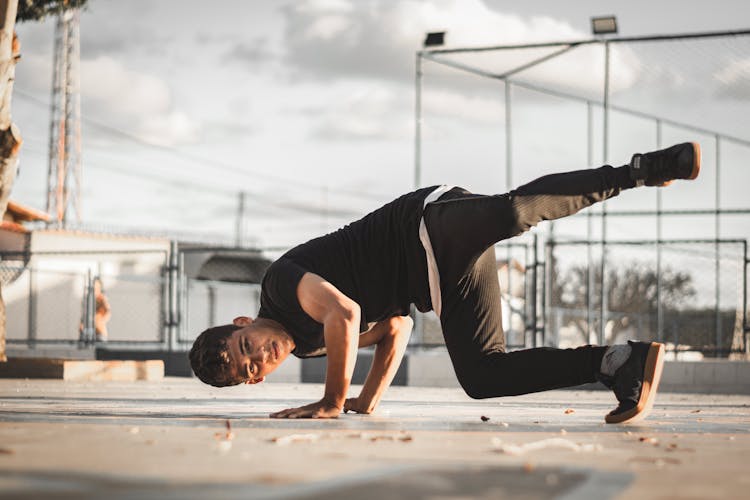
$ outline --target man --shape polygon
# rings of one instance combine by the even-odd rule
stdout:
[[[584,346],[574,349],[538,348],[505,352],[494,244],[528,230],[541,221],[561,218],[638,186],[664,186],[676,179],[696,179],[700,168],[700,150],[697,143],[683,143],[661,151],[634,155],[629,164],[615,169],[610,166],[545,176],[506,194],[490,196],[472,194],[463,189],[444,186],[421,189],[405,195],[337,231],[293,248],[270,266],[263,280],[259,318],[236,317],[233,324],[206,329],[196,340],[190,354],[192,369],[202,381],[217,386],[262,382],[291,352],[300,358],[328,354],[324,397],[315,403],[270,414],[275,418],[336,418],[342,410],[368,414],[374,410],[400,364],[412,326],[407,314],[412,303],[422,312],[434,310],[440,319],[444,338],[457,378],[468,395],[477,399],[529,393],[599,381],[612,388],[620,404],[604,418],[611,424],[642,419],[651,408],[661,373],[664,351],[662,344],[637,342],[613,346]],[[346,400],[358,347],[375,344],[376,348],[372,366],[359,396]]]

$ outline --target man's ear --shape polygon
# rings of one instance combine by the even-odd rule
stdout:
[[[260,377],[262,378],[256,379],[248,380],[243,383],[247,384],[255,384],[263,382],[265,379],[265,377]]]
[[[243,316],[238,317],[234,318],[233,323],[235,326],[239,326],[242,327],[247,326],[253,323],[253,319],[249,317]]]

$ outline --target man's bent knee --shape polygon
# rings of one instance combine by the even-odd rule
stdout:
[[[482,358],[471,363],[467,363],[463,366],[459,368],[454,366],[459,383],[467,395],[473,399],[483,399],[495,397],[499,397],[517,394],[513,386],[513,379],[511,374],[504,374],[503,370],[499,369],[498,363],[503,363],[502,359],[504,353],[496,352],[489,357]]]
[[[461,369],[456,369],[456,373],[459,383],[467,395],[473,399],[485,399],[493,396],[487,391],[488,381],[483,379],[479,370],[474,367],[465,367]]]

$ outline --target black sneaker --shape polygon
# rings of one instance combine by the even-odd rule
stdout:
[[[605,418],[606,423],[621,423],[634,422],[646,417],[652,408],[661,375],[664,360],[665,348],[663,344],[652,342],[639,342],[627,341],[632,350],[630,356],[624,364],[616,370],[614,376],[608,376],[600,373],[596,376],[604,385],[613,390],[619,402],[618,407],[609,413]]]
[[[634,154],[629,165],[631,179],[635,180],[637,185],[658,186],[662,187],[670,184],[674,179],[694,179],[699,175],[701,158],[699,143],[682,143],[666,149],[643,154]]]

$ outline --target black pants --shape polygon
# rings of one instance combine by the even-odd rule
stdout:
[[[536,348],[505,353],[505,342],[501,314],[501,295],[498,281],[494,244],[525,232],[543,220],[553,220],[573,214],[595,203],[618,195],[622,189],[634,187],[627,167],[605,167],[551,175],[538,179],[506,194],[489,196],[473,194],[456,187],[425,208],[424,217],[439,270],[442,299],[441,324],[447,348],[458,379],[467,394],[475,399],[522,394],[594,382],[606,347],[584,346],[574,349]]]

